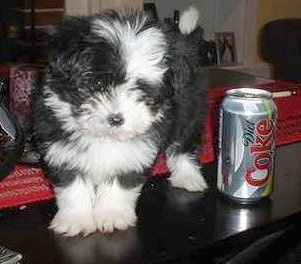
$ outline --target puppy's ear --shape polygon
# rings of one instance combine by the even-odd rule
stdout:
[[[79,67],[84,67],[84,61],[78,61],[78,55],[82,52],[87,48],[87,42],[86,38],[90,33],[91,29],[90,24],[90,17],[74,17],[70,16],[64,18],[61,23],[57,25],[49,39],[47,47],[49,51],[48,78],[68,78],[73,75],[70,74],[72,68]],[[86,56],[86,60],[89,58]]]
[[[90,32],[90,25],[89,18],[85,17],[76,17],[68,16],[63,19],[61,23],[56,26],[48,41],[48,48],[52,51],[59,53],[64,53],[67,49],[77,50],[81,49],[84,45],[85,40],[85,36]]]

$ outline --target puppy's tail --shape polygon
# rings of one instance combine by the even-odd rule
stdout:
[[[200,17],[198,9],[192,6],[190,6],[181,14],[179,22],[179,29],[182,34],[187,35],[188,35],[194,31],[198,26],[198,22]]]

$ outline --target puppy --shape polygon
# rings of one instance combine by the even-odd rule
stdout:
[[[89,17],[68,17],[57,28],[52,37],[52,50],[49,64],[43,85],[38,89],[36,101],[36,120],[35,128],[38,142],[48,173],[54,184],[58,210],[50,226],[56,233],[72,236],[80,234],[87,235],[95,231],[108,232],[115,230],[124,230],[135,225],[137,218],[135,211],[135,206],[142,187],[158,154],[165,151],[168,167],[171,174],[169,180],[172,186],[192,191],[203,191],[207,186],[197,162],[197,135],[202,129],[205,110],[205,80],[196,51],[198,48],[193,35],[197,27],[198,13],[196,9],[191,8],[184,12],[180,20],[180,35],[167,34],[156,25],[150,24],[144,12],[130,12],[120,13],[112,11]]]

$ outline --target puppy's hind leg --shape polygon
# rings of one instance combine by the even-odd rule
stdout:
[[[203,191],[207,188],[207,184],[201,172],[201,168],[197,161],[197,157],[196,152],[181,152],[177,150],[171,146],[167,151],[167,164],[169,169],[171,173],[169,180],[172,186],[185,189],[189,191]]]

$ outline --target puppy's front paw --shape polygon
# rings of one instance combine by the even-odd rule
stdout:
[[[75,212],[61,211],[59,210],[52,221],[49,227],[51,229],[56,233],[59,234],[63,234],[63,235],[72,237],[81,234],[85,236],[86,236],[90,234],[95,231],[96,231],[96,226],[92,213],[82,212]]]
[[[204,191],[208,187],[206,182],[200,171],[199,165],[187,154],[179,154],[177,155],[172,155],[168,157],[167,164],[171,172],[171,176],[168,180],[171,182],[172,186],[185,189],[189,191]]]
[[[169,179],[170,182],[173,187],[182,188],[192,192],[197,191],[204,191],[208,187],[206,182],[201,173],[197,173],[187,174],[187,173],[182,174],[173,174]]]
[[[128,208],[130,207],[120,205],[120,206],[113,207],[109,207],[105,208],[106,207],[98,208],[100,209],[95,212],[95,217],[94,217],[96,222],[97,228],[100,232],[107,233],[112,232],[115,230],[125,230],[132,226],[135,226],[137,219],[136,213],[134,208]]]

